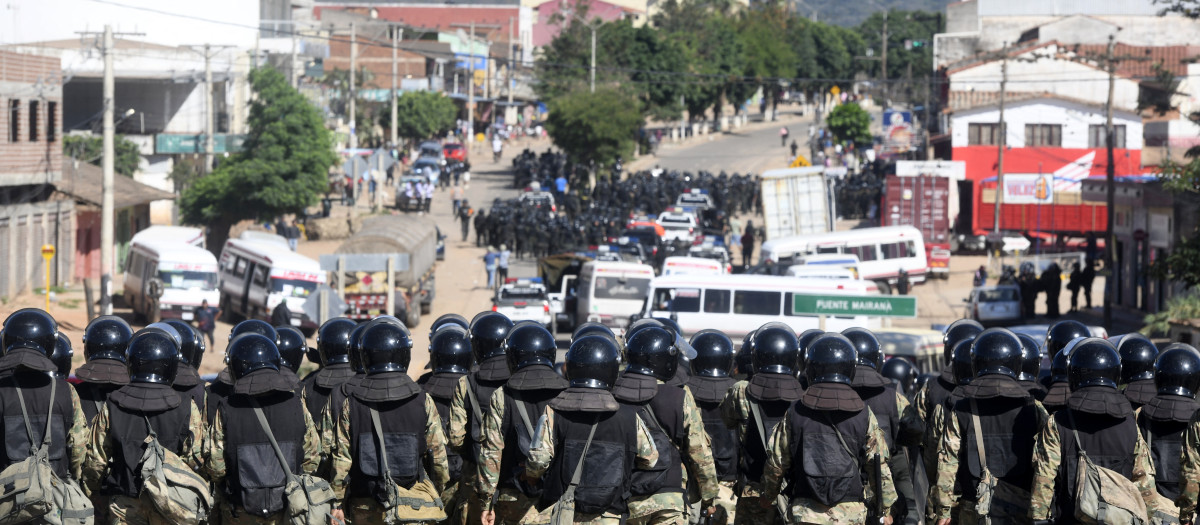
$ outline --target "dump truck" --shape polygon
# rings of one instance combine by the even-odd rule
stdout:
[[[429,314],[434,299],[437,240],[438,235],[435,223],[428,216],[386,215],[370,218],[364,221],[361,229],[350,237],[331,254],[321,256],[321,268],[330,273],[329,282],[348,305],[347,317],[358,320],[365,320],[392,311],[392,315],[404,320],[407,326],[414,327],[419,323],[421,314]]]

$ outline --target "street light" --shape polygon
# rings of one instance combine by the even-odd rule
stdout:
[[[572,9],[561,11],[568,16],[580,22],[591,31],[590,54],[590,92],[595,93],[596,48],[596,29],[605,22],[601,19],[597,18],[595,22],[590,23],[585,19],[581,17]]]

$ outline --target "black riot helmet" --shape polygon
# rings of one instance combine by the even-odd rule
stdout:
[[[1114,342],[1121,360],[1121,384],[1127,384],[1134,381],[1154,379],[1155,368],[1154,364],[1158,354],[1158,349],[1151,340],[1139,333],[1132,333],[1121,336],[1119,342]]]
[[[1103,338],[1087,337],[1073,342],[1067,352],[1069,356],[1067,367],[1070,386],[1072,391],[1091,386],[1104,386],[1116,389],[1120,380],[1121,370],[1120,356],[1113,345]]]
[[[197,370],[203,357],[204,351],[203,338],[201,334],[187,323],[180,320],[173,320],[164,321],[169,325],[172,326],[181,337],[180,354],[181,361]]]
[[[19,348],[34,350],[48,357],[52,352],[57,340],[57,324],[53,317],[41,309],[33,308],[24,308],[10,314],[5,321],[3,328],[0,332],[0,344],[3,348],[4,354]]]
[[[952,349],[951,360],[951,368],[957,384],[960,385],[968,385],[974,377],[974,367],[971,349],[974,343],[975,337],[959,340]]]
[[[69,377],[72,367],[72,361],[74,353],[72,344],[67,336],[63,333],[59,332],[56,339],[56,343],[53,351],[49,357],[56,367],[58,376],[64,378]]]
[[[239,335],[247,333],[257,333],[269,338],[278,345],[279,341],[277,332],[274,327],[265,321],[254,319],[249,319],[241,322],[234,326],[230,334],[230,341]]]
[[[276,328],[279,339],[279,343],[278,347],[282,360],[282,364],[294,372],[298,371],[304,356],[307,351],[307,340],[299,329],[291,326],[281,326]]]
[[[629,340],[639,331],[645,328],[651,327],[666,328],[658,318],[644,317],[633,322],[627,327],[623,335],[627,346]]]
[[[1006,328],[990,328],[977,335],[972,344],[971,353],[973,377],[981,377],[987,375],[1003,375],[1017,380],[1021,372],[1023,364],[1023,346],[1019,338]]]
[[[362,335],[366,328],[372,324],[369,320],[368,322],[358,323],[350,333],[350,350],[348,362],[353,370],[357,373],[365,373],[366,371],[363,364],[362,355],[363,350],[361,345]]]
[[[473,361],[473,355],[469,332],[464,328],[453,324],[444,326],[434,332],[430,340],[429,351],[430,366],[434,373],[449,373],[466,374],[470,372]]]
[[[819,336],[825,333],[824,331],[817,329],[808,329],[797,336],[799,356],[798,354],[798,361],[797,370],[802,370],[806,355],[808,345]]]
[[[566,354],[565,361],[565,376],[571,387],[611,390],[617,379],[619,371],[618,358],[619,349],[615,338],[597,334],[592,334],[576,338],[572,343]]]
[[[698,352],[696,358],[691,361],[691,372],[697,375],[709,377],[728,377],[733,366],[734,357],[733,342],[723,332],[713,329],[704,329],[693,335],[689,344]]]
[[[785,325],[765,325],[757,330],[755,335],[752,362],[755,373],[773,373],[793,375],[799,351],[799,345],[794,331]]]
[[[675,376],[679,361],[678,355],[679,351],[675,344],[675,338],[668,330],[657,326],[649,326],[639,330],[627,341],[626,350],[628,365],[625,371],[651,376],[663,381],[668,381]]]
[[[343,317],[337,317],[329,320],[322,324],[317,333],[317,349],[320,356],[320,362],[322,366],[341,363],[348,363],[351,349],[351,334],[358,325],[356,321]]]
[[[1063,351],[1058,351],[1051,360],[1051,384],[1068,382],[1069,379],[1067,367],[1069,359],[1069,355]]]
[[[1054,323],[1048,329],[1043,347],[1046,353],[1052,355],[1056,354],[1068,345],[1072,340],[1083,337],[1090,337],[1091,333],[1087,326],[1075,320],[1062,320]]]
[[[615,333],[608,327],[598,322],[591,321],[578,325],[572,333],[572,341],[587,335],[593,335],[597,334],[602,335],[606,335],[615,339],[616,337]]]
[[[1021,343],[1022,347],[1022,362],[1021,371],[1018,377],[1019,381],[1037,381],[1040,375],[1042,359],[1040,345],[1033,337],[1026,334],[1017,334],[1018,339]]]
[[[857,358],[855,347],[849,339],[838,333],[824,333],[812,341],[808,348],[805,365],[805,376],[809,385],[821,383],[838,383],[850,385],[855,375]]]
[[[430,339],[440,329],[447,326],[456,325],[468,330],[470,327],[470,322],[464,317],[458,314],[450,313],[438,317],[430,326]]]
[[[126,359],[131,383],[145,383],[171,385],[175,379],[180,360],[179,349],[173,336],[163,330],[149,327],[137,332],[129,342]]]
[[[133,335],[130,325],[120,317],[108,315],[95,318],[87,326],[82,337],[84,357],[89,362],[95,359],[110,359],[125,362],[125,356],[128,344]]]
[[[735,355],[735,373],[745,376],[748,381],[753,375],[753,354],[755,330],[750,330],[743,339],[742,343]]]
[[[470,326],[472,348],[477,362],[482,362],[487,359],[505,355],[505,341],[509,332],[515,324],[506,316],[498,312],[485,311],[481,313],[474,318]]]
[[[869,330],[859,327],[851,327],[842,331],[842,335],[846,336],[856,347],[857,357],[857,363],[878,370],[882,367],[883,357],[880,343],[876,336]]]
[[[169,334],[175,341],[177,347],[181,349],[184,343],[184,333],[182,333],[173,325],[164,321],[160,321],[148,325],[144,328],[157,328]]]
[[[1190,345],[1179,343],[1174,343],[1164,348],[1155,361],[1155,381],[1157,393],[1161,395],[1174,395],[1195,398],[1197,393],[1200,389],[1200,352]]]
[[[406,372],[411,359],[412,339],[406,327],[402,324],[398,324],[384,320],[376,320],[369,323],[361,334],[359,343],[363,368],[368,375],[389,372]]]
[[[894,381],[900,389],[901,393],[906,395],[913,392],[918,375],[917,370],[914,364],[906,358],[897,356],[889,358],[885,361],[880,372],[884,376]]]
[[[534,365],[554,366],[557,349],[554,337],[545,327],[535,323],[522,323],[513,327],[505,338],[503,345],[503,351],[506,356],[510,373]]]
[[[952,360],[953,348],[959,341],[976,336],[984,330],[984,327],[977,321],[970,319],[959,319],[950,324],[946,329],[943,335],[943,343],[944,361],[948,366]]]
[[[258,370],[267,369],[278,371],[282,368],[282,361],[275,341],[266,336],[256,332],[240,334],[230,342],[227,353],[230,373],[235,381],[240,379]]]

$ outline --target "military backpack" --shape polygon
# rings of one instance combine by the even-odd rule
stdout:
[[[214,500],[206,480],[195,472],[174,452],[162,446],[148,418],[143,415],[148,431],[143,455],[137,467],[143,483],[141,493],[163,517],[175,523],[186,525],[196,525],[207,520],[214,504]]]

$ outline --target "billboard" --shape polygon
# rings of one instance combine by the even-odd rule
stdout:
[[[907,151],[912,148],[915,136],[911,111],[904,111],[888,109],[883,112],[884,136],[884,149],[894,151]]]
[[[1053,204],[1054,196],[1053,187],[1054,183],[1053,176],[1049,174],[1005,174],[1003,181],[1003,202],[1007,204]]]

